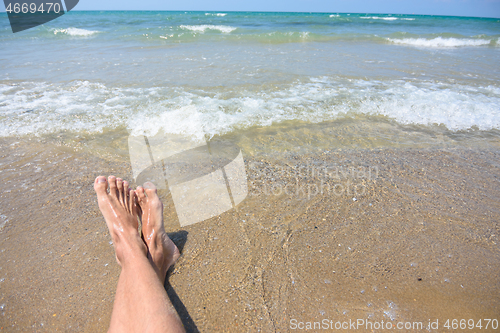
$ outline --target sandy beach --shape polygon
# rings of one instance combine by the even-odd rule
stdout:
[[[500,154],[496,148],[387,148],[375,149],[334,149],[320,153],[248,154],[244,156],[250,194],[238,207],[211,219],[181,228],[169,192],[159,191],[165,206],[165,227],[183,254],[168,277],[168,292],[188,332],[293,332],[291,323],[354,321],[422,322],[424,326],[439,319],[441,329],[447,319],[465,319],[498,318],[500,306],[500,225]],[[2,138],[0,144],[1,209],[0,252],[0,325],[3,331],[63,332],[105,332],[108,326],[119,272],[109,234],[98,208],[92,186],[95,176],[112,174],[128,179],[132,178],[130,162],[118,154],[91,154],[77,147],[42,138],[22,139]],[[126,136],[109,143],[120,151]]]

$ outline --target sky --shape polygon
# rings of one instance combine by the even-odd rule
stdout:
[[[254,0],[250,1],[224,0],[184,0],[180,1],[162,0],[81,0],[74,10],[178,10],[227,11],[280,11],[309,12],[331,12],[364,13],[419,14],[462,16],[500,17],[500,0],[270,0]]]
[[[462,16],[493,17],[500,18],[500,0],[254,0],[250,1],[224,0],[184,0],[178,1],[164,0],[80,0],[74,10],[169,10],[192,11],[196,10],[205,11],[277,11],[308,12],[379,13],[402,14],[416,14]],[[0,5],[1,11],[5,11],[4,7]]]

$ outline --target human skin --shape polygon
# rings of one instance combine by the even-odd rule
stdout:
[[[117,262],[121,267],[110,324],[109,332],[185,332],[182,323],[165,290],[164,283],[167,270],[176,261],[180,254],[176,246],[168,237],[163,228],[162,212],[163,208],[153,184],[147,182],[144,187],[139,187],[136,191],[130,190],[128,182],[113,176],[106,177],[100,176],[95,179],[94,188],[97,195],[99,207],[106,221],[114,246]],[[140,236],[138,219],[142,219],[142,228],[143,238]]]

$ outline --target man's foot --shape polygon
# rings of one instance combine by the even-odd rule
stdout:
[[[165,281],[166,274],[169,268],[173,265],[180,255],[180,253],[178,249],[165,232],[163,222],[163,205],[157,194],[156,187],[150,182],[146,182],[143,187],[139,186],[136,191],[138,202],[142,212],[141,216],[142,226],[142,235],[148,249],[148,256],[156,272],[162,283]]]
[[[107,181],[104,176],[100,176],[95,179],[94,187],[98,200],[99,207],[104,217],[114,244],[117,262],[121,265],[129,258],[139,255],[146,255],[147,249],[138,232],[138,215],[139,209],[137,205],[135,192],[130,190],[127,182],[113,176],[109,176]],[[108,191],[108,182],[109,184],[109,194]]]

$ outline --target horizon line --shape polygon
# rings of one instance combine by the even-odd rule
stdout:
[[[259,11],[231,10],[163,10],[165,9],[157,10],[148,10],[126,9],[117,10],[101,9],[88,9],[84,10],[74,9],[70,12],[125,12],[123,11],[132,12],[215,12],[222,13],[226,12],[241,13],[282,13],[313,14],[363,14],[367,15],[371,14],[384,15],[402,15],[425,16],[450,17],[477,18],[496,19],[500,19],[500,17],[486,16],[476,16],[456,15],[434,14],[396,13],[368,12],[345,12],[323,11],[265,11],[267,10]],[[4,9],[4,11],[0,10],[0,13],[7,13]]]

